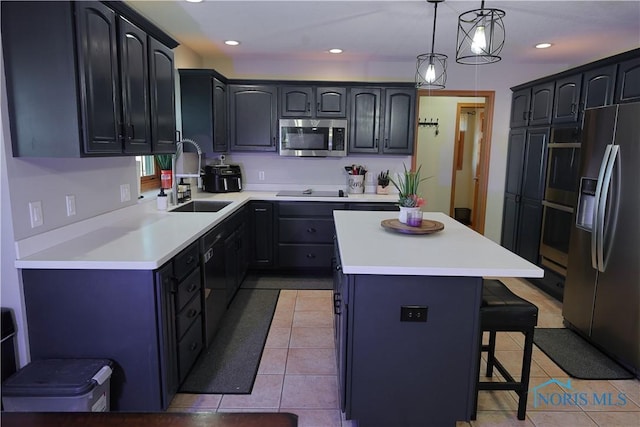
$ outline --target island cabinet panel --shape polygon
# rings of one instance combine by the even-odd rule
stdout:
[[[350,275],[335,274],[334,278],[337,360],[338,364],[340,399],[347,419],[355,419],[361,427],[378,427],[396,425],[416,426],[420,425],[455,426],[457,421],[469,420],[474,402],[475,388],[478,372],[479,310],[481,303],[482,278],[476,277]],[[403,322],[400,315],[402,306],[421,306],[426,308],[426,322]]]
[[[175,105],[173,95],[173,52],[150,36],[145,28],[135,24],[129,17],[114,9],[101,2],[60,2],[2,2],[2,40],[14,156],[56,157],[112,156],[146,154],[175,151]],[[162,50],[171,63],[159,63],[154,53]],[[42,64],[57,64],[53,68]],[[38,31],[24,31],[35,27]]]
[[[201,288],[198,243],[196,242],[157,270],[22,270],[31,356],[32,360],[50,358],[106,358],[114,361],[114,371],[111,378],[111,411],[155,412],[166,410],[203,347]]]

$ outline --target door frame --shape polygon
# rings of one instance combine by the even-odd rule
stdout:
[[[422,96],[467,97],[485,97],[485,118],[483,132],[484,142],[481,147],[480,154],[479,180],[478,199],[478,210],[476,218],[476,223],[471,227],[480,234],[484,234],[484,230],[486,217],[486,211],[489,171],[490,155],[492,130],[495,99],[495,91],[459,90],[439,90],[433,91],[419,88],[416,101],[418,106]],[[417,144],[417,137],[418,133],[416,130],[416,146],[413,152],[411,161],[413,170],[416,166]],[[416,120],[416,129],[418,124]]]

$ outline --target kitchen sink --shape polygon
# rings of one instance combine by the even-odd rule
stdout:
[[[191,201],[174,209],[171,210],[171,212],[217,212],[232,203],[228,201],[212,201],[198,200],[196,201]]]

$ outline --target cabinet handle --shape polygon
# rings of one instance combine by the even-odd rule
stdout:
[[[384,143],[384,147],[387,148],[388,148],[388,138],[385,138],[384,141],[385,141]]]
[[[307,105],[307,111],[310,112],[310,102],[308,102]]]
[[[255,208],[255,212],[265,212],[268,210],[265,208]]]
[[[340,293],[334,293],[334,314],[339,315],[341,315],[340,304],[341,304]]]
[[[515,198],[516,203],[519,203],[521,199],[521,196],[520,195],[516,195]]]
[[[528,111],[524,111],[522,115],[522,119],[525,120],[529,119],[528,118]]]
[[[379,144],[379,139],[377,138],[375,139],[374,148],[377,148]]]
[[[176,130],[176,141],[180,141],[182,140],[181,136],[181,132],[178,130]]]
[[[317,111],[321,111],[321,104],[319,101],[317,104]]]
[[[316,255],[315,257],[315,254],[311,253],[309,253],[305,256],[309,259],[315,259]]]
[[[134,126],[133,124],[129,124],[129,130],[130,130],[129,134],[129,138],[128,139],[130,140],[135,138],[135,133]]]
[[[195,257],[191,256],[190,255],[186,262],[187,265],[193,263],[195,259]]]
[[[187,314],[186,317],[188,318],[192,318],[196,316],[197,314],[197,310],[195,309],[190,309]]]
[[[576,105],[577,107],[576,103],[572,103],[571,106],[571,113],[574,114],[575,114],[576,110]]]
[[[188,289],[188,293],[190,293],[196,290],[198,287],[197,283],[192,283],[192,284]]]
[[[338,264],[335,266],[335,270],[337,271],[341,271],[341,266],[342,265]]]
[[[306,230],[309,233],[315,233],[316,231],[316,229],[311,227]]]
[[[199,343],[198,342],[194,342],[194,344],[193,342],[189,348],[190,351],[194,351],[195,350],[199,347]]]

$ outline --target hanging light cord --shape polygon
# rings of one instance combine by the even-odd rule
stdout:
[[[437,11],[437,7],[438,3],[436,1],[434,4],[434,13],[433,30],[432,35],[431,54],[431,58],[432,56],[433,57],[435,41],[436,25]],[[431,59],[432,62],[432,58]]]

